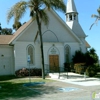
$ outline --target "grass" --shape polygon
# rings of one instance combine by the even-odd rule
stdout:
[[[32,91],[23,86],[23,84],[28,83],[29,83],[29,78],[17,78],[14,76],[0,76],[0,85],[2,88],[0,90],[0,100],[21,100],[19,99],[24,100],[28,100],[24,98],[36,97],[40,95],[40,94],[34,91]],[[52,82],[52,80],[48,80],[48,79],[43,80],[42,78],[31,78],[31,82],[46,82],[46,83],[48,82]]]

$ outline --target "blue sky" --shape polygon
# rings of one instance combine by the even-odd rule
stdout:
[[[100,40],[100,22],[98,22],[98,24],[93,26],[91,30],[89,30],[89,29],[91,25],[95,20],[95,18],[91,18],[91,15],[94,14],[98,14],[97,11],[97,9],[100,5],[100,0],[87,0],[89,1],[85,0],[74,0],[77,10],[79,14],[78,16],[79,22],[83,29],[86,35],[88,35],[88,37],[86,39],[91,46],[91,47],[95,48],[96,52],[100,58],[100,44],[99,46]],[[3,28],[7,27],[8,28],[12,28],[13,20],[13,19],[11,20],[9,24],[7,24],[7,18],[6,20],[7,12],[12,6],[13,5],[17,2],[21,0],[0,0],[0,22]],[[24,19],[21,19],[22,23],[29,20],[29,13],[26,13],[25,17],[22,18]],[[58,13],[63,20],[65,21],[65,14],[58,12]],[[67,1],[68,0],[65,0],[65,4]]]

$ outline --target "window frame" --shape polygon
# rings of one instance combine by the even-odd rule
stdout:
[[[30,58],[34,59],[32,60],[32,63],[30,62],[30,65],[34,65],[35,64],[35,49],[34,46],[32,44],[29,44],[26,49],[26,53],[27,53],[27,59],[29,54],[29,48],[31,47],[32,48],[32,54],[30,55]],[[28,61],[27,64],[28,64]],[[31,57],[31,56],[33,56]]]

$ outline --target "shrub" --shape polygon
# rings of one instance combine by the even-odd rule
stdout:
[[[64,71],[66,71],[70,72],[71,70],[71,64],[69,63],[64,63]]]
[[[91,77],[95,76],[97,73],[97,67],[94,65],[89,66],[86,70],[86,74]]]
[[[98,62],[98,57],[94,48],[91,48],[90,50],[85,53],[85,55],[86,61],[85,61],[87,66],[93,65],[94,64]]]
[[[98,73],[99,71],[100,73],[100,67],[98,63],[97,64],[96,62],[95,67]]]
[[[74,64],[77,63],[85,63],[87,67],[88,66],[89,66],[97,63],[98,61],[98,57],[94,48],[91,48],[91,49],[86,52],[87,53],[83,53],[80,51],[76,51],[74,56],[73,56],[72,60]]]
[[[75,72],[80,74],[84,73],[85,69],[85,63],[78,63],[74,64],[74,66]]]
[[[97,72],[100,72],[100,66],[97,67]]]
[[[74,63],[84,63],[85,61],[85,54],[80,51],[76,51],[75,54],[75,56],[74,54],[72,60],[73,62]]]
[[[15,75],[18,77],[22,77],[29,76],[29,70],[30,72],[30,76],[42,76],[42,70],[38,68],[31,68],[30,70],[27,68],[23,68],[18,70],[15,72]]]

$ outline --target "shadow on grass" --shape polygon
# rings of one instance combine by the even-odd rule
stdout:
[[[4,76],[0,76],[0,81],[4,81],[14,79],[18,78],[14,75],[2,75]]]
[[[0,100],[17,100],[15,99],[20,100],[20,99],[23,100],[28,100],[30,97],[31,99],[34,98],[39,97],[43,95],[44,94],[52,94],[57,93],[57,87],[49,85],[49,86],[45,84],[46,85],[42,85],[34,87],[25,87],[24,88],[23,83],[19,83],[7,82],[0,82],[0,86],[2,87],[0,90]],[[37,90],[39,92],[36,92]],[[35,89],[36,91],[34,91]]]

